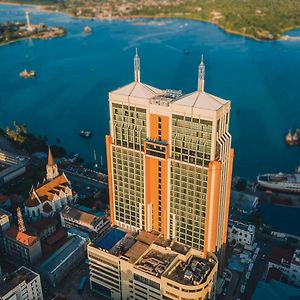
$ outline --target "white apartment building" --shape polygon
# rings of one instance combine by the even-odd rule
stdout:
[[[157,300],[161,299],[174,300],[194,300],[215,299],[215,290],[218,266],[217,257],[213,254],[209,254],[205,257],[202,251],[194,249],[189,246],[173,241],[164,239],[161,234],[155,231],[125,232],[113,227],[108,233],[92,242],[88,246],[88,257],[90,265],[90,283],[91,289],[102,297],[101,299],[116,299]]]
[[[230,243],[235,241],[237,243],[244,246],[247,245],[252,245],[254,241],[255,235],[255,226],[251,224],[243,223],[238,221],[230,220],[229,218],[228,227],[228,242]]]
[[[78,228],[81,230],[89,232],[95,232],[101,234],[110,227],[110,219],[106,216],[101,216],[103,217],[92,215],[94,214],[87,213],[78,209],[74,207],[66,206],[60,213],[61,223],[63,227],[70,228]]]
[[[40,275],[23,266],[6,277],[4,277],[0,283],[0,300],[43,300],[43,295],[40,277]]]

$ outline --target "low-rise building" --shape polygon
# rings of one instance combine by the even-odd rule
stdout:
[[[71,270],[75,266],[85,257],[86,249],[86,240],[78,236],[71,236],[67,242],[48,258],[40,265],[37,268],[37,270],[44,280],[45,280],[54,287],[68,274]]]
[[[42,255],[41,245],[40,240],[38,237],[27,232],[21,232],[18,227],[11,227],[4,232],[4,238],[5,252],[8,257],[13,261],[28,266],[32,265],[36,263],[41,259]]]
[[[3,278],[0,284],[0,300],[43,300],[43,295],[40,277],[40,275],[27,268],[23,266],[21,268]]]
[[[177,299],[186,300],[215,299],[215,290],[217,275],[218,262],[215,254],[207,254],[207,257],[201,252],[183,244],[173,241],[164,239],[159,233],[154,231],[150,232],[141,231],[139,232],[125,232],[113,227],[104,235],[94,240],[88,246],[88,256],[90,267],[90,286],[93,291],[104,297],[111,299]]]
[[[230,220],[229,218],[228,227],[228,234],[227,238],[229,243],[234,242],[234,241],[239,244],[244,246],[247,245],[252,245],[254,241],[255,235],[255,226],[251,224],[247,223],[243,223],[238,221]]]
[[[25,173],[26,171],[26,167],[28,163],[28,158],[14,155],[14,154],[9,153],[1,149],[0,150],[0,186]]]
[[[48,237],[55,232],[57,228],[58,222],[57,220],[51,217],[46,218],[40,219],[30,225],[30,231],[37,236],[42,240],[43,240]]]
[[[101,216],[103,217],[98,216],[85,212],[73,207],[67,206],[60,212],[61,222],[62,226],[67,228],[71,228],[73,227],[78,228],[85,231],[91,232],[95,232],[100,234],[102,233],[110,227],[110,221],[108,217],[106,216]]]
[[[274,268],[280,271],[288,281],[288,282],[297,286],[300,286],[300,249],[286,248],[278,247],[274,247],[271,254],[268,265],[268,273],[273,271]]]

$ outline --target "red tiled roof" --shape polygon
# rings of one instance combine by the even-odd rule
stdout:
[[[272,249],[272,253],[270,258],[270,262],[280,265],[283,261],[286,264],[290,264],[292,260],[294,252],[294,249],[292,248],[275,247]]]
[[[40,204],[39,200],[42,202],[48,201],[52,201],[54,199],[55,195],[59,195],[60,191],[64,191],[68,188],[69,181],[65,174],[61,174],[63,175],[58,176],[52,180],[42,185],[37,188],[32,190],[29,197],[26,201],[26,206],[29,207],[34,207],[39,205]]]
[[[44,218],[39,220],[35,222],[30,225],[31,230],[35,230],[33,231],[40,233],[49,228],[49,227],[56,226],[58,223],[59,222],[55,219],[51,217],[47,217],[49,218]]]
[[[4,234],[5,236],[17,241],[22,244],[27,246],[31,246],[40,239],[38,237],[25,232],[23,233],[18,231],[20,230],[16,227],[12,227],[8,229],[4,232]]]
[[[53,210],[51,206],[47,201],[43,206],[43,211],[47,213],[51,212]]]
[[[68,235],[67,234],[65,230],[66,229],[61,228],[57,230],[52,234],[52,235],[48,237],[45,241],[46,244],[51,245],[55,244],[55,243],[64,238]]]
[[[25,205],[28,207],[34,207],[39,205],[40,203],[38,199],[38,197],[37,199],[34,193],[32,193],[26,201]]]

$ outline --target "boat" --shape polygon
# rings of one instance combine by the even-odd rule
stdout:
[[[87,33],[91,33],[92,30],[91,27],[87,26],[84,27],[84,32]]]
[[[23,71],[19,73],[20,77],[25,78],[32,78],[36,77],[36,71],[34,70],[28,70],[24,69]]]
[[[288,193],[293,193],[300,194],[300,168],[299,166],[293,174],[276,173],[278,174],[265,174],[257,176],[257,181],[259,185],[260,186],[267,189],[268,190],[281,192]]]
[[[81,130],[79,133],[80,136],[83,137],[87,138],[91,136],[92,132],[91,134],[91,131],[89,131]]]
[[[293,134],[290,129],[287,135],[286,134],[285,140],[286,144],[290,146],[300,145],[300,128],[297,128],[295,132]]]

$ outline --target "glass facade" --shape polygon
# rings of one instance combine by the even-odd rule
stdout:
[[[208,166],[210,162],[211,154],[212,126],[212,122],[205,120],[177,115],[172,115],[172,152],[170,190],[170,236],[174,236],[178,241],[189,245],[200,250],[204,249],[206,206],[208,175]]]
[[[115,140],[115,145],[121,146],[132,149],[143,151],[144,147],[144,142],[146,138],[146,110],[136,107],[124,105],[116,104],[112,104],[113,114],[113,128]]]
[[[197,118],[186,117],[178,115],[172,115],[172,141],[173,159],[197,165],[199,166],[208,167],[211,157],[212,124],[211,121],[204,120]]]
[[[140,215],[140,205],[144,206],[144,177],[143,154],[142,152],[136,152],[131,150],[112,146],[112,153],[113,174],[114,182],[114,189],[115,209],[116,221],[124,223],[137,228],[140,228],[140,217],[145,218]]]

